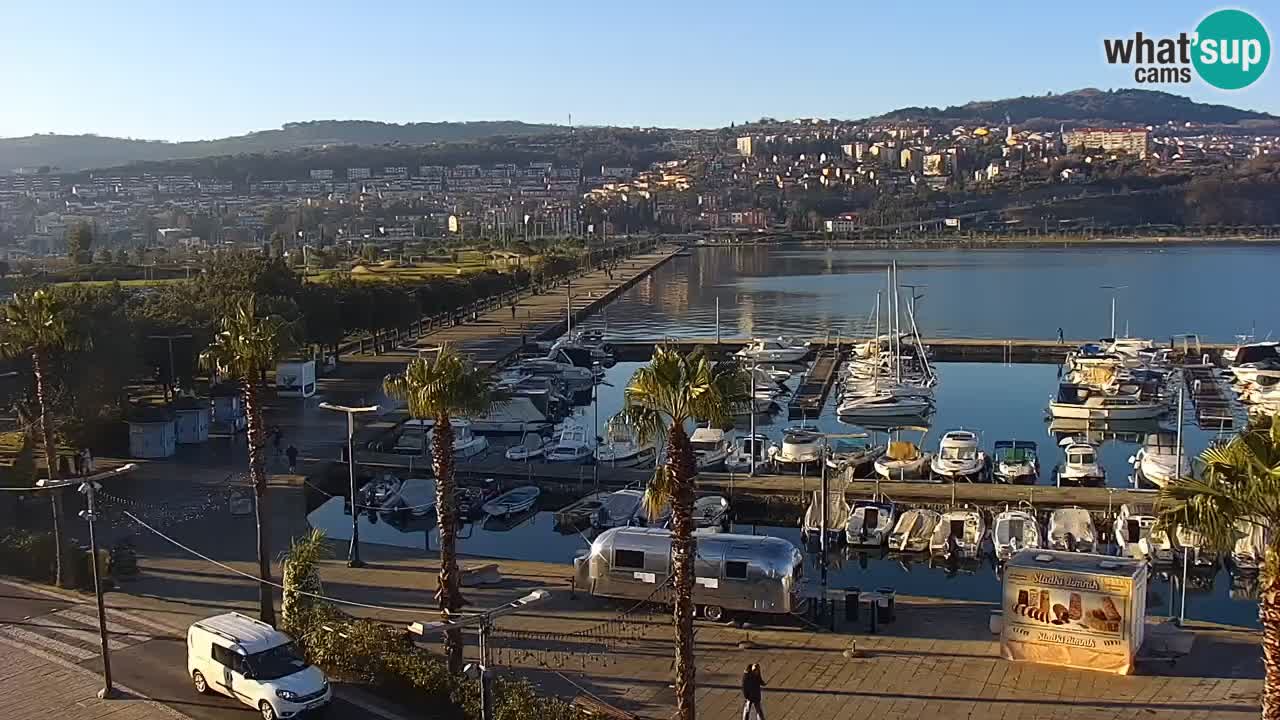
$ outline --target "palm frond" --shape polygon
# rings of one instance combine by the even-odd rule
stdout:
[[[384,379],[383,388],[390,397],[405,401],[410,415],[418,419],[454,416],[473,417],[483,415],[491,411],[495,403],[507,400],[507,395],[494,390],[488,371],[475,365],[445,344],[431,357],[418,357],[409,362],[403,373],[391,375]]]
[[[642,500],[642,506],[646,516],[652,520],[657,519],[671,502],[675,492],[677,480],[674,473],[669,465],[660,465],[656,469],[645,490]]]

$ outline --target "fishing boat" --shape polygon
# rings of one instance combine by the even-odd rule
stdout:
[[[851,512],[843,491],[829,491],[826,498],[826,517],[827,539],[829,543],[836,543],[843,539]],[[802,538],[806,545],[812,547],[820,544],[822,521],[822,507],[823,499],[821,491],[813,491],[810,503],[801,522]]]
[[[642,507],[644,495],[644,491],[633,489],[624,489],[612,493],[605,498],[592,516],[591,523],[593,528],[600,530],[637,524],[637,519],[642,519]]]
[[[766,435],[758,433],[739,438],[734,442],[731,451],[723,462],[727,472],[748,472],[752,470],[754,460],[754,466],[758,468],[764,466],[768,458],[769,441]]]
[[[941,516],[930,539],[929,547],[931,554],[951,560],[970,559],[978,558],[982,553],[982,544],[987,534],[985,519],[979,510],[967,508],[949,510]]]
[[[1091,515],[1088,510],[1076,507],[1056,508],[1050,515],[1046,535],[1047,545],[1050,549],[1090,553],[1095,552],[1098,540],[1096,529]]]
[[[916,396],[902,396],[883,393],[869,396],[847,396],[842,399],[836,410],[839,419],[846,422],[872,418],[899,418],[922,417],[932,411],[933,405],[929,398]]]
[[[567,420],[563,425],[555,446],[544,454],[547,462],[556,463],[579,464],[586,462],[594,456],[593,439],[585,426],[572,420]]]
[[[1172,550],[1162,533],[1154,533],[1157,520],[1149,507],[1131,503],[1124,503],[1121,507],[1113,524],[1113,537],[1116,547],[1117,555],[1137,559],[1144,559],[1154,563],[1169,563],[1172,559]]]
[[[953,430],[943,434],[939,441],[939,450],[933,457],[930,464],[931,471],[935,477],[952,482],[964,481],[973,482],[982,480],[987,468],[987,454],[980,450],[978,437],[975,433],[965,430]]]
[[[994,460],[993,473],[995,480],[1009,484],[1035,484],[1039,478],[1040,470],[1037,444],[1033,441],[1003,440],[994,442],[993,451]]]
[[[889,549],[904,552],[927,552],[935,528],[941,520],[941,515],[933,510],[923,509],[911,509],[901,514],[898,519],[888,541]]]
[[[825,449],[824,436],[813,426],[796,426],[784,430],[781,444],[769,447],[768,453],[776,472],[783,473],[807,473],[811,474],[820,469]]]
[[[1105,484],[1106,474],[1098,459],[1097,448],[1092,444],[1078,438],[1067,438],[1062,441],[1065,453],[1065,462],[1056,470],[1057,484],[1061,486],[1084,486],[1099,487]]]
[[[527,432],[522,437],[519,443],[507,449],[504,454],[507,460],[519,462],[527,462],[543,458],[545,454],[556,446],[556,442],[545,437],[535,432]]]
[[[874,467],[876,474],[888,480],[914,480],[923,478],[929,470],[931,455],[922,451],[915,443],[898,439],[890,441],[884,454],[874,460]]]
[[[458,459],[467,459],[485,452],[489,446],[488,438],[473,433],[471,423],[468,419],[460,418],[451,418],[449,423],[454,437],[452,445],[454,457]],[[432,441],[436,429],[432,428],[428,435],[428,444]]]
[[[890,501],[878,501],[860,500],[855,502],[846,525],[846,541],[849,546],[860,547],[880,547],[887,543],[897,520],[896,506]]]
[[[774,339],[753,339],[748,345],[737,352],[738,357],[759,362],[772,362],[792,363],[801,361],[808,355],[811,349],[809,343],[801,342],[785,337],[781,337]]]
[[[1033,512],[1025,509],[1008,509],[996,515],[993,524],[992,539],[997,560],[1006,561],[1020,550],[1041,548],[1043,544],[1043,538],[1038,521]]]
[[[487,516],[498,518],[505,518],[526,512],[534,507],[540,494],[540,489],[536,486],[529,485],[515,488],[502,494],[483,504],[482,509]]]
[[[694,452],[698,471],[712,471],[723,468],[731,448],[732,437],[722,429],[706,427],[697,427],[690,436],[690,443]]]
[[[1058,395],[1049,402],[1049,412],[1055,418],[1083,419],[1103,421],[1118,420],[1137,420],[1161,417],[1167,411],[1167,407],[1162,401],[1146,400],[1135,394],[1110,394],[1096,387],[1071,383],[1062,383],[1059,387]]]
[[[1146,435],[1142,446],[1135,455],[1129,458],[1129,462],[1133,465],[1139,481],[1158,487],[1163,487],[1176,478],[1189,476],[1191,472],[1191,464],[1179,444],[1175,433],[1165,432],[1154,432]]]
[[[606,425],[603,444],[595,450],[596,462],[616,467],[636,467],[646,465],[654,461],[657,452],[653,441],[643,441],[635,428],[623,415],[619,414],[613,416]]]

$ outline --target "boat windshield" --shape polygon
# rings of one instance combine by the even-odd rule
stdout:
[[[940,457],[945,460],[971,460],[976,458],[977,448],[961,446],[960,447],[953,446],[941,448]]]
[[[1068,454],[1067,458],[1067,462],[1071,464],[1082,465],[1091,465],[1096,463],[1096,455],[1091,451],[1077,451]]]
[[[1008,448],[1002,450],[1001,461],[1008,463],[1023,463],[1029,461],[1029,454],[1027,450],[1019,448]]]
[[[693,450],[697,451],[714,452],[720,449],[720,442],[713,440],[692,441],[691,443]]]
[[[760,454],[764,444],[762,440],[754,438],[744,438],[742,442],[742,449],[744,453],[751,454]]]

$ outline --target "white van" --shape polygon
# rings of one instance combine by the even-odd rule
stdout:
[[[332,691],[324,673],[303,659],[289,636],[262,622],[239,613],[232,612],[204,619],[190,626],[187,637],[188,671],[196,690],[201,693],[216,692],[232,697],[258,710],[265,720],[288,718],[326,706],[331,701]]]

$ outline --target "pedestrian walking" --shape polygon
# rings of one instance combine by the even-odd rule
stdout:
[[[275,454],[278,458],[281,453],[282,436],[282,432],[278,427],[273,429],[272,434],[272,440]]]
[[[762,707],[762,688],[766,685],[761,676],[759,664],[749,664],[742,677],[742,689],[744,700],[742,715],[742,720],[766,720]]]
[[[1058,343],[1059,345],[1064,344],[1064,330],[1059,326],[1057,333]]]
[[[75,452],[72,459],[73,461],[75,475],[80,476],[84,474],[83,469],[83,449],[82,449]]]
[[[298,454],[298,449],[291,444],[286,450],[286,454],[288,461],[289,471],[291,474],[296,472],[296,466]]]
[[[512,303],[510,307],[512,320],[516,320],[517,310],[517,303]]]

